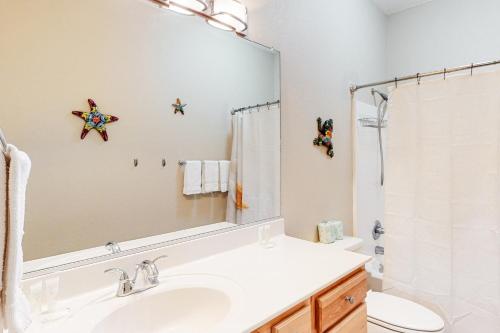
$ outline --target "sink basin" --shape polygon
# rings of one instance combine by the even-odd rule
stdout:
[[[156,333],[200,333],[219,332],[223,331],[236,321],[241,308],[242,290],[230,280],[220,277],[204,275],[189,275],[185,276],[178,276],[161,279],[161,285],[142,293],[122,298],[110,297],[108,291],[107,295],[86,305],[67,319],[59,332],[86,333],[137,333],[141,332]]]
[[[147,297],[116,310],[94,328],[91,333],[127,332],[176,333],[202,332],[206,329],[212,330],[225,319],[231,310],[231,301],[228,295],[220,291],[206,288],[186,288],[168,291]]]

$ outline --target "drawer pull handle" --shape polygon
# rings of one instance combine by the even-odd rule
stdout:
[[[354,304],[355,302],[355,298],[352,296],[346,296],[345,299],[345,301],[351,304]]]

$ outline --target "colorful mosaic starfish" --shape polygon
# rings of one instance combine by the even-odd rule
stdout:
[[[106,124],[109,123],[114,122],[120,119],[117,117],[100,113],[96,104],[92,99],[87,99],[90,107],[90,112],[72,111],[72,115],[73,114],[83,119],[85,122],[81,135],[82,141],[86,136],[90,130],[94,129],[98,131],[104,141],[108,141],[108,137],[106,129]]]
[[[186,108],[187,104],[182,104],[180,99],[178,97],[175,104],[173,104],[171,105],[175,108],[174,110],[174,114],[178,114],[176,113],[179,112],[183,115],[184,115],[184,108],[185,106]]]

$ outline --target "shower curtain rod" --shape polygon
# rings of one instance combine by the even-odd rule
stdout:
[[[414,75],[400,77],[396,77],[390,80],[382,81],[359,85],[352,85],[350,88],[351,95],[352,94],[361,89],[383,85],[394,83],[396,87],[399,82],[417,79],[419,83],[421,78],[439,75],[444,75],[445,79],[447,74],[466,70],[470,70],[472,75],[474,68],[478,68],[500,64],[500,60],[487,62],[467,65],[458,67],[433,71],[424,73],[418,73]]]

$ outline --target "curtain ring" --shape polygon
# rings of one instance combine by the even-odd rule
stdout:
[[[444,70],[444,80],[446,80],[447,69],[445,67]]]
[[[417,82],[419,86],[420,84],[420,73],[417,73]]]
[[[471,76],[473,76],[473,73],[474,63],[471,63]]]
[[[396,76],[394,80],[395,84],[395,88],[399,87],[398,86],[398,79]]]
[[[267,109],[270,110],[270,103],[269,102],[265,103],[267,104]]]

